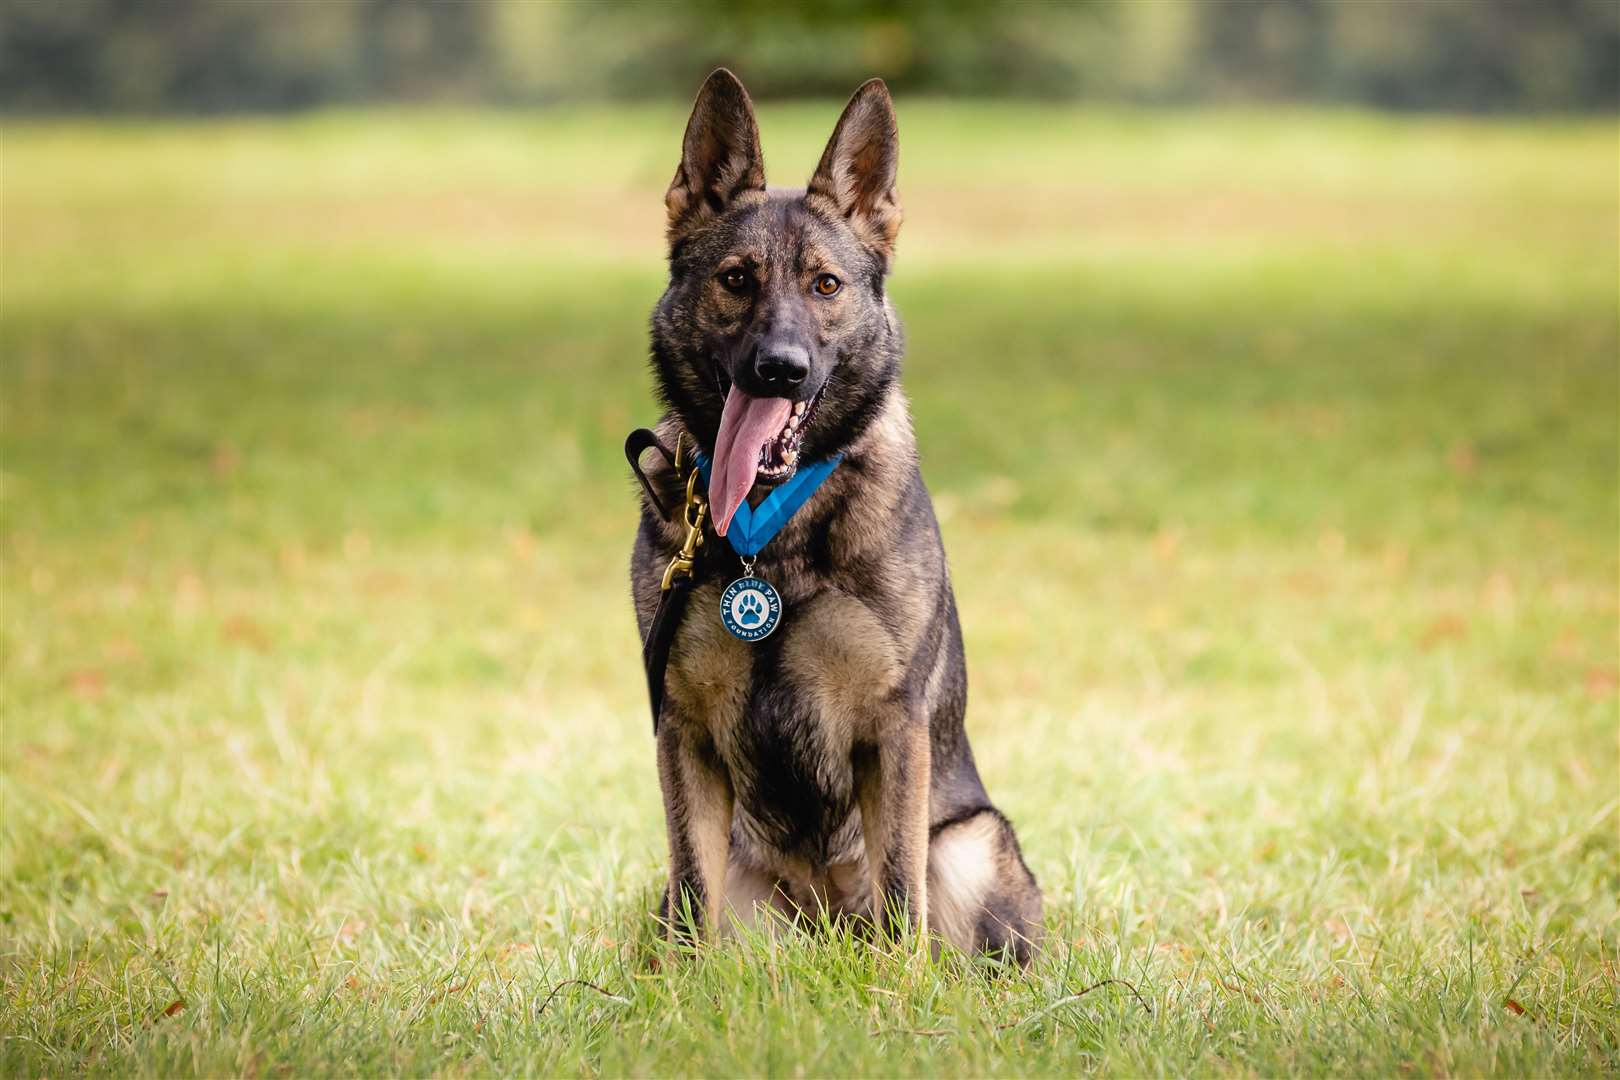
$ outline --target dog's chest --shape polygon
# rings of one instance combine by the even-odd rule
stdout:
[[[734,638],[719,624],[719,587],[706,586],[695,591],[672,654],[668,692],[684,718],[706,727],[731,780],[741,823],[758,843],[783,853],[815,860],[830,857],[849,826],[855,802],[852,756],[860,745],[871,742],[890,717],[894,692],[903,676],[898,647],[871,606],[848,593],[829,588],[786,608],[776,633],[761,642],[747,643]]]

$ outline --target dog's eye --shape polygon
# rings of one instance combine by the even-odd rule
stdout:
[[[841,287],[841,280],[830,274],[820,274],[815,278],[814,289],[819,295],[829,297],[835,295]]]
[[[719,276],[722,285],[727,289],[733,292],[742,292],[746,290],[750,282],[750,276],[744,268],[734,267],[722,272]]]

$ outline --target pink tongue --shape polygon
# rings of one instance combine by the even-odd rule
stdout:
[[[716,532],[724,537],[736,511],[754,485],[759,457],[766,444],[779,433],[789,417],[791,404],[786,398],[754,398],[733,385],[725,402],[715,446],[709,486],[709,499]]]

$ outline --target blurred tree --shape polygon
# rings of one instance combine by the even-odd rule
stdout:
[[[572,8],[571,37],[581,44],[581,77],[593,93],[621,96],[690,92],[703,71],[722,64],[736,68],[755,93],[768,97],[848,94],[860,81],[878,74],[898,89],[964,94],[1070,96],[1092,89],[1085,62],[1096,58],[1098,36],[1107,34],[1117,5],[1093,0],[1064,3],[1000,3],[990,0],[821,0],[817,3],[782,3],[769,0],[691,0],[685,5],[606,3]]]
[[[272,0],[19,0],[0,9],[0,102],[13,109],[79,109],[145,112],[299,108],[323,103],[368,100],[478,99],[495,89],[484,69],[490,50],[490,4],[448,4],[432,0],[336,0],[319,3],[283,3]]]
[[[0,106],[10,110],[201,111],[298,108],[327,103],[445,100],[529,103],[585,98],[688,96],[709,67],[734,66],[758,96],[839,95],[874,73],[908,92],[1164,101],[1340,100],[1390,107],[1474,110],[1615,108],[1620,102],[1620,4],[1613,0],[926,0],[690,0],[686,3],[396,0],[229,0],[11,0],[0,8]]]
[[[1198,32],[1191,48],[1192,74],[1189,85],[1197,95],[1219,99],[1356,101],[1385,107],[1485,111],[1511,109],[1608,108],[1620,105],[1620,3],[1610,0],[1203,0],[1198,5]]]

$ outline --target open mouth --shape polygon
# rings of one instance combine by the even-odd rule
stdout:
[[[807,401],[798,402],[793,405],[787,420],[775,436],[761,448],[758,459],[756,483],[778,484],[791,477],[796,470],[803,438],[821,397],[819,391]]]
[[[754,397],[733,384],[727,393],[712,457],[709,491],[712,518],[717,534],[724,536],[736,511],[755,484],[775,485],[783,482],[795,473],[804,436],[814,417],[821,391],[805,402],[792,402],[782,397]]]

